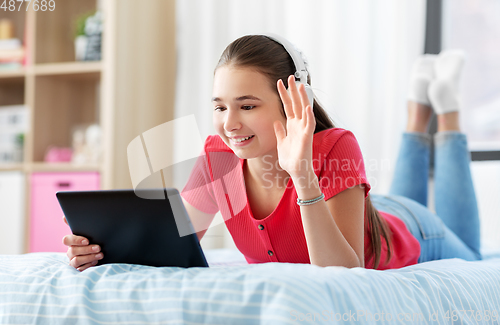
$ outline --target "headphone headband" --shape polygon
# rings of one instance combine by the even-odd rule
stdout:
[[[286,39],[278,35],[274,34],[265,34],[263,35],[275,41],[283,46],[288,53],[292,60],[295,66],[296,70],[294,74],[295,78],[299,79],[296,83],[302,83],[306,88],[306,92],[307,92],[310,104],[313,105],[314,96],[312,90],[309,85],[307,80],[308,74],[305,63],[302,58],[300,54],[293,45]]]

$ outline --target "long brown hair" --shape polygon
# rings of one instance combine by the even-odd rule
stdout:
[[[230,65],[240,67],[249,67],[255,69],[267,76],[271,87],[278,93],[276,84],[280,78],[288,89],[287,79],[289,75],[295,74],[295,66],[291,57],[282,45],[268,37],[263,35],[248,35],[239,38],[228,45],[222,54],[214,72],[220,67]],[[366,199],[365,218],[365,233],[369,234],[371,239],[371,243],[365,253],[370,259],[374,259],[374,269],[378,267],[380,260],[382,245],[381,234],[387,243],[388,253],[386,263],[388,263],[392,255],[392,242],[390,230],[385,220],[375,208],[371,202],[369,194]],[[313,110],[316,122],[315,133],[331,128],[335,127],[333,122],[326,111],[315,98],[313,105]],[[308,74],[308,84],[311,85],[311,81],[310,74]],[[284,109],[283,113],[286,117]]]

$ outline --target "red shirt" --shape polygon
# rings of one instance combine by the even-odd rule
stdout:
[[[213,214],[220,211],[227,227],[237,247],[249,263],[277,262],[300,263],[310,263],[299,207],[296,203],[297,195],[291,177],[286,184],[280,183],[286,188],[278,205],[270,215],[260,220],[254,218],[248,203],[243,172],[244,159],[239,159],[218,135],[208,136],[205,142],[203,153],[198,159],[187,183],[181,193],[182,197],[193,206],[203,212]],[[357,140],[351,132],[340,128],[334,128],[315,133],[313,139],[313,166],[326,201],[345,189],[364,183],[366,197],[370,189],[365,173],[365,167]],[[409,265],[416,264],[420,255],[420,244],[399,218],[384,212],[380,212],[387,222],[393,237],[393,256],[388,264],[384,265],[387,254],[387,244],[382,239],[382,252],[378,269],[398,268]],[[373,268],[373,261],[365,256],[365,268]],[[365,252],[370,242],[370,236],[365,233]],[[269,176],[269,184],[277,181]]]

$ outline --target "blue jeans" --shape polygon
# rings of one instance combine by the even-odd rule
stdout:
[[[481,260],[480,247],[480,226],[477,203],[470,170],[470,157],[467,147],[466,135],[458,132],[448,131],[434,134],[435,157],[434,170],[435,214],[427,208],[427,191],[431,140],[431,136],[424,133],[404,133],[392,183],[389,195],[371,195],[372,202],[377,209],[399,217],[419,242],[421,246],[421,254],[418,260],[419,263],[433,260],[451,258],[459,258],[469,261]]]

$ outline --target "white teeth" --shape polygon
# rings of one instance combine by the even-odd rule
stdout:
[[[242,142],[251,138],[253,136],[249,136],[249,137],[237,139],[231,139],[235,142],[238,143]]]

